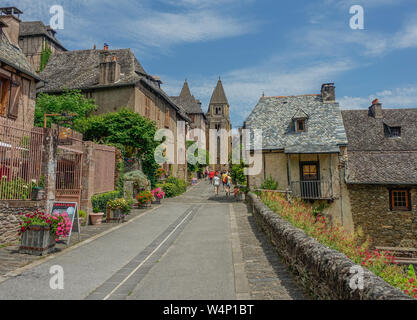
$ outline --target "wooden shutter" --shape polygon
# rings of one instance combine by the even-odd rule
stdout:
[[[16,76],[12,76],[11,86],[9,104],[8,118],[17,119],[18,115],[20,99],[22,94],[22,90],[21,79]]]
[[[10,89],[10,82],[9,80],[4,78],[0,78],[0,116],[6,116],[7,108],[9,99]]]

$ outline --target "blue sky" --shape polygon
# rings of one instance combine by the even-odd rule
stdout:
[[[417,107],[417,0],[298,0],[286,1],[256,0],[140,0],[136,1],[120,0],[14,0],[3,3],[19,7],[24,13],[22,20],[42,20],[49,25],[49,8],[55,4],[61,4],[65,11],[64,30],[58,30],[58,39],[69,49],[89,49],[95,44],[100,48],[105,41],[113,48],[131,48],[148,73],[161,76],[164,90],[171,95],[179,95],[183,80],[187,78],[193,94],[202,101],[205,111],[218,77],[221,76],[231,107],[233,126],[240,126],[264,92],[268,96],[274,96],[318,93],[322,83],[335,82],[337,99],[344,109],[366,108],[375,97],[379,98],[385,108]],[[348,9],[355,4],[363,5],[365,24],[365,30],[352,30],[349,26],[351,15]]]

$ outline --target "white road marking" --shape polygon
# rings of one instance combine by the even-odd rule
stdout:
[[[158,246],[158,247],[153,250],[133,271],[119,284],[105,297],[104,296],[103,300],[108,300],[112,294],[116,292],[136,271],[140,269],[145,262],[164,244],[171,236],[184,222],[197,208],[191,210],[189,214],[187,214],[184,218],[175,228]]]

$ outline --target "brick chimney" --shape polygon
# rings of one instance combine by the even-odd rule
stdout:
[[[100,85],[111,84],[116,82],[120,80],[120,73],[121,69],[119,64],[115,55],[113,56],[110,55],[109,51],[106,51],[102,53],[102,62],[101,62],[99,67],[100,73],[99,83]]]
[[[334,83],[326,83],[328,84],[323,84],[321,90],[321,94],[323,102],[327,102],[329,103],[334,102],[336,101],[335,96],[335,88]]]
[[[7,37],[12,44],[18,47],[19,45],[19,36],[20,24],[21,20],[19,18],[23,12],[18,9],[14,7],[2,7],[0,10],[0,22],[3,23],[2,31]]]
[[[374,99],[376,100],[372,101],[372,105],[369,108],[369,110],[368,115],[373,117],[377,119],[381,119],[383,118],[382,109],[382,104],[380,103],[378,99]]]

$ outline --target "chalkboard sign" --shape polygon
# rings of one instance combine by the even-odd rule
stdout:
[[[69,244],[71,236],[73,231],[78,233],[78,239],[80,242],[80,226],[79,222],[78,205],[76,202],[54,202],[52,207],[52,211],[51,213],[55,215],[61,215],[65,213],[69,216],[68,217],[72,224],[72,227],[70,233],[67,238],[67,245]]]

